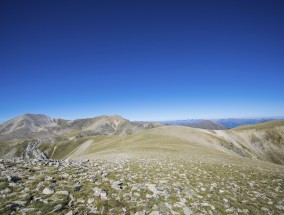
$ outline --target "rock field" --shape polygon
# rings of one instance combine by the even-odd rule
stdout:
[[[67,161],[31,159],[27,160],[17,159],[0,160],[0,214],[64,214],[68,215],[77,214],[126,214],[141,215],[148,214],[152,215],[169,214],[284,214],[284,173],[282,165],[274,168],[260,166],[255,167],[248,165],[230,164],[180,160],[167,158],[143,157],[145,158],[108,161],[101,160],[89,161]]]

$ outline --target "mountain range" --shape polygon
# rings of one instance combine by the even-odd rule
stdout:
[[[247,125],[229,129],[221,124],[208,120],[182,121],[174,122],[178,125],[164,125],[159,123],[141,122],[132,122],[117,115],[74,120],[66,120],[57,118],[53,118],[42,114],[25,114],[0,124],[0,143],[1,145],[0,156],[5,158],[18,156],[28,158],[34,157],[63,159],[67,157],[73,159],[78,159],[83,157],[91,151],[97,152],[97,147],[106,154],[110,150],[109,156],[115,152],[120,153],[131,148],[130,154],[136,154],[141,148],[158,153],[161,148],[170,146],[170,151],[177,148],[180,153],[193,153],[187,149],[194,145],[202,149],[199,153],[210,150],[215,150],[231,155],[253,159],[257,159],[279,164],[284,164],[284,121],[278,120],[252,125]]]
[[[0,124],[0,140],[4,140],[17,139],[26,138],[24,139],[39,137],[47,137],[59,135],[72,132],[74,133],[78,133],[78,135],[90,136],[105,135],[127,135],[135,133],[142,130],[152,128],[160,125],[156,123],[136,122],[131,122],[117,115],[111,116],[101,116],[93,118],[82,119],[72,120],[67,120],[56,118],[51,117],[41,114],[26,114],[21,116],[17,117]]]

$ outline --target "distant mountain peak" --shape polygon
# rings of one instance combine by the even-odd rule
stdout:
[[[126,119],[119,115],[115,115],[107,116],[105,115],[92,118],[81,119],[71,120],[66,120],[50,117],[46,115],[42,114],[29,114],[29,113],[14,118],[5,122],[0,125],[0,139],[19,139],[23,138],[23,139],[55,135],[59,133],[67,133],[73,131],[77,132],[88,133],[88,135],[112,135],[114,134],[119,135],[132,134],[137,132],[143,130],[159,126],[158,124],[149,123],[141,122],[132,122]]]
[[[23,136],[33,132],[37,132],[46,130],[48,127],[52,127],[57,126],[58,119],[50,117],[46,115],[42,114],[26,114],[19,116],[0,124],[0,135],[4,135],[13,134],[16,136],[14,137]]]

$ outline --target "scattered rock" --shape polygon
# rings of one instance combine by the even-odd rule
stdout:
[[[42,193],[46,195],[49,195],[54,194],[55,191],[51,188],[47,187],[43,190],[43,192]]]

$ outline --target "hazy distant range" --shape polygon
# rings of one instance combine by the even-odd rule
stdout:
[[[217,130],[221,130],[233,128],[243,125],[254,124],[260,123],[277,119],[284,119],[284,117],[277,117],[271,118],[273,117],[269,118],[237,118],[217,119],[209,119],[211,120],[205,119],[193,119],[179,120],[159,121],[159,123],[166,125],[180,125],[198,128],[203,128]]]

